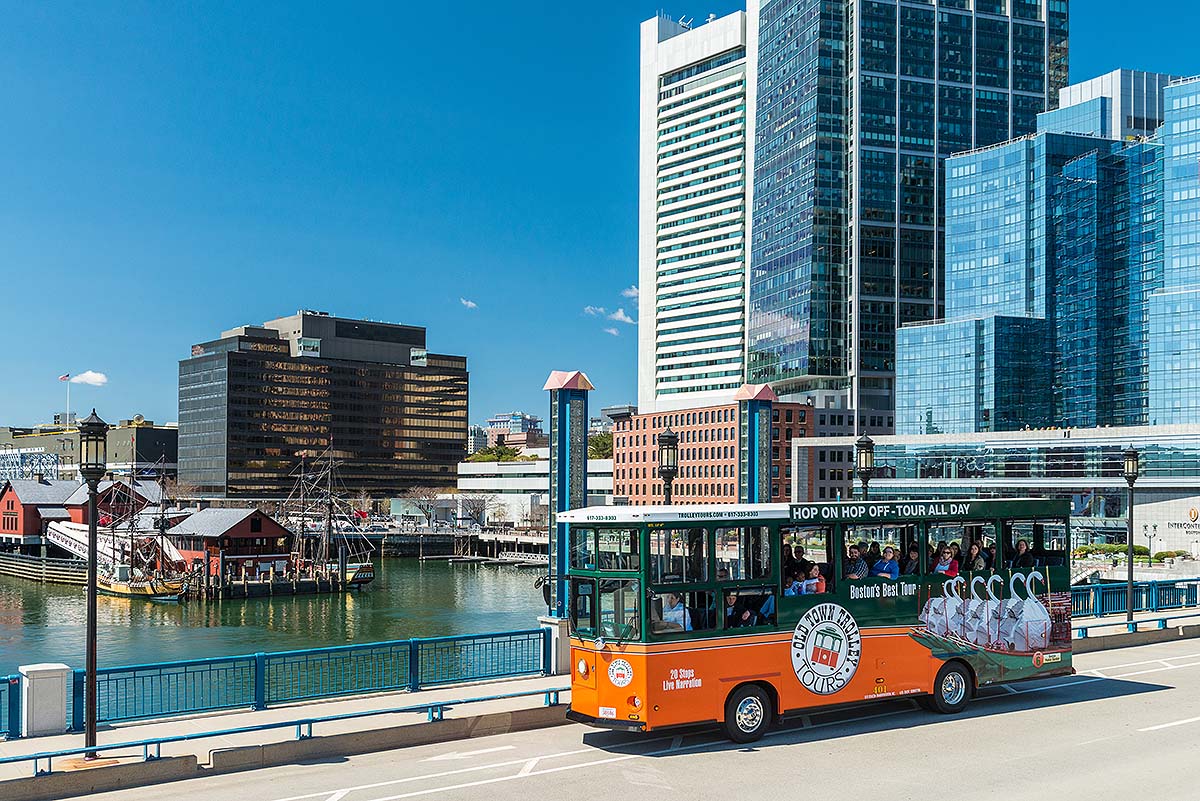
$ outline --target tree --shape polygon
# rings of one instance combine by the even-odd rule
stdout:
[[[506,462],[535,460],[535,457],[524,456],[519,449],[501,445],[482,448],[466,458],[466,462]]]
[[[177,503],[181,500],[195,497],[199,494],[198,487],[178,480],[169,478],[164,480],[164,491],[167,499],[173,503]]]
[[[486,520],[497,506],[498,500],[496,496],[491,494],[471,494],[461,496],[461,512],[482,527]]]
[[[443,493],[438,487],[418,486],[403,491],[402,498],[418,510],[426,519],[428,524],[432,526],[432,516],[438,505],[438,496]]]
[[[602,432],[597,434],[590,436],[588,440],[588,457],[592,459],[613,459],[613,437],[611,432]]]

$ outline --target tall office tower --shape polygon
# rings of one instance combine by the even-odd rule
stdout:
[[[331,455],[337,464],[342,492],[386,497],[415,486],[453,486],[467,440],[468,377],[465,357],[427,354],[425,328],[332,317],[324,312],[304,311],[257,326],[243,326],[223,333],[219,339],[192,346],[191,356],[179,363],[179,479],[203,494],[223,497],[283,498],[295,487],[301,462]]]
[[[1098,135],[1103,131],[1116,132],[1110,111],[1121,99],[1099,95],[1039,116],[1039,133],[947,159],[946,320],[940,323],[904,326],[897,334],[897,434],[964,433],[1050,426],[1138,425],[1147,422],[1147,358],[1146,303],[1162,282],[1163,224],[1163,147],[1158,141],[1119,141]],[[1166,75],[1139,83],[1160,94]],[[1162,108],[1161,98],[1148,103],[1133,93],[1138,108]],[[1139,121],[1147,129],[1158,129],[1161,117]],[[1120,81],[1109,84],[1121,92]]]
[[[1150,298],[1150,423],[1155,424],[1200,424],[1200,165],[1200,80],[1199,76],[1170,85],[1165,92],[1166,119],[1162,135],[1165,147],[1164,186],[1165,218],[1163,291]]]
[[[1154,135],[1164,118],[1164,89],[1173,81],[1179,80],[1180,76],[1125,69],[1118,69],[1092,79],[1064,87],[1059,94],[1059,111],[1050,111],[1039,125],[1042,130],[1054,130],[1067,133],[1088,133],[1106,138],[1125,140],[1130,138]],[[1102,104],[1099,129],[1093,129],[1092,124],[1078,125],[1080,111],[1088,118],[1093,118],[1095,104]],[[1072,108],[1071,114],[1064,114],[1061,109]]]
[[[747,114],[748,67],[746,14],[739,12],[695,26],[660,17],[642,23],[639,186],[639,406],[642,412],[706,406],[729,402],[744,380],[748,140],[754,122]]]
[[[939,0],[896,2],[855,0],[749,0],[749,25],[758,35],[750,56],[758,65],[757,91],[753,93],[755,126],[751,261],[749,284],[748,381],[770,382],[783,397],[827,389],[846,393],[860,423],[881,420],[889,428],[894,405],[895,331],[905,323],[940,318],[944,307],[943,248],[945,157],[955,152],[997,143],[1034,130],[1037,114],[1057,105],[1057,93],[1067,79],[1067,4],[1065,0]]]

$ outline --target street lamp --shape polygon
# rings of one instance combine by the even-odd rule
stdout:
[[[658,465],[658,471],[664,486],[664,503],[670,506],[672,499],[672,484],[678,472],[678,448],[679,436],[668,427],[658,435],[659,458]]]
[[[863,500],[868,500],[868,485],[874,470],[874,441],[864,433],[855,443],[855,471],[862,483],[863,495]]]
[[[1139,452],[1130,445],[1123,453],[1124,463],[1124,476],[1128,485],[1127,514],[1127,621],[1132,623],[1134,614],[1134,528],[1133,518],[1134,496],[1134,486],[1139,474]]]
[[[96,744],[97,704],[96,695],[97,638],[97,488],[107,469],[107,432],[109,427],[93,410],[91,414],[78,425],[80,439],[79,462],[79,471],[88,488],[88,517],[87,600],[85,690],[85,747],[93,749]],[[88,759],[97,758],[94,750],[86,753]]]

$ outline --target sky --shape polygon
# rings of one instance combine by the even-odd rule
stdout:
[[[71,386],[71,407],[117,421],[140,413],[160,423],[177,420],[177,365],[193,344],[214,339],[223,330],[312,308],[342,316],[426,326],[430,351],[468,356],[472,423],[512,409],[548,414],[544,380],[553,369],[584,369],[596,386],[591,406],[636,402],[638,25],[664,5],[662,0],[581,4],[463,0],[453,3],[29,3],[1,0],[0,77],[4,101],[0,131],[0,376],[0,426],[48,422],[65,404],[63,374],[91,376]],[[1071,78],[1079,81],[1121,66],[1190,75],[1200,71],[1193,45],[1200,9],[1187,0],[1168,0],[1135,15],[1115,0],[1077,0],[1072,4]],[[730,13],[742,3],[688,0],[665,8],[675,17]]]

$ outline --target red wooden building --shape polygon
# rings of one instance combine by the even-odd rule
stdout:
[[[81,485],[74,481],[47,480],[40,477],[33,479],[18,479],[6,481],[0,486],[0,544],[7,548],[14,548],[29,553],[37,551],[42,544],[42,535],[49,523],[55,520],[66,520],[71,518],[65,502]]]
[[[277,573],[283,573],[292,552],[293,542],[292,532],[261,511],[251,508],[207,508],[195,512],[168,531],[168,536],[190,564],[202,565],[207,557],[210,574],[217,574],[222,553],[226,564],[238,576],[243,570],[256,577],[270,572],[273,566]]]

